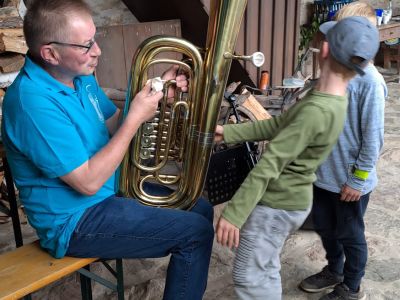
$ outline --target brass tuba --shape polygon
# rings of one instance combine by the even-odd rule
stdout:
[[[177,92],[172,104],[167,103],[166,89],[175,82],[171,81],[164,83],[164,98],[160,102],[159,108],[154,119],[143,124],[138,130],[122,162],[119,170],[118,189],[120,194],[126,197],[132,197],[147,205],[183,209],[190,209],[202,192],[212,148],[215,129],[232,59],[241,59],[254,60],[261,59],[258,52],[255,56],[237,56],[233,54],[241,22],[246,8],[247,0],[212,0],[211,3],[206,46],[205,50],[201,50],[186,40],[174,37],[158,36],[149,38],[142,43],[133,57],[124,115],[128,112],[131,101],[147,80],[149,69],[157,64],[175,64],[189,73],[190,82],[187,94]],[[154,182],[164,185],[171,185],[176,188],[168,195],[150,195],[144,189],[145,182]],[[171,160],[180,163],[180,174],[166,174],[162,171]],[[185,61],[162,58],[157,58],[162,52],[176,52],[185,57]]]

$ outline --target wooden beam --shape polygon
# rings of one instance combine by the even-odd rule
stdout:
[[[257,120],[261,120],[268,119],[272,118],[272,117],[267,111],[257,100],[252,94],[245,89],[243,89],[242,94],[242,95],[246,95],[248,97],[240,104],[244,107],[250,111],[254,115]]]

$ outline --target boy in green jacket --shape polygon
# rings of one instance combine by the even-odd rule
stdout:
[[[314,173],[330,152],[343,128],[347,106],[346,88],[349,80],[357,74],[364,75],[363,69],[374,57],[379,48],[379,32],[365,17],[350,17],[337,22],[328,22],[321,25],[320,30],[325,36],[326,40],[322,42],[319,56],[320,78],[315,88],[304,98],[287,112],[273,119],[234,125],[218,126],[216,130],[216,141],[224,140],[227,144],[248,141],[270,140],[268,147],[262,157],[225,208],[217,225],[217,241],[225,246],[238,248],[234,262],[233,277],[236,293],[240,299],[267,299],[276,300],[281,299],[282,291],[280,273],[280,252],[288,235],[301,226],[310,211],[312,195],[312,184],[316,178]]]

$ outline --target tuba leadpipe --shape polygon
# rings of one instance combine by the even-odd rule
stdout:
[[[247,0],[212,0],[207,35],[206,46],[204,50],[200,50],[191,43],[181,38],[162,36],[150,37],[140,45],[133,58],[127,95],[123,116],[126,116],[134,96],[140,91],[147,80],[149,69],[158,64],[170,64],[179,65],[181,69],[189,74],[190,82],[186,96],[178,91],[172,104],[167,104],[167,89],[173,82],[166,83],[164,90],[164,98],[160,102],[159,109],[154,120],[145,123],[139,128],[128,149],[119,168],[118,189],[120,194],[126,197],[132,197],[147,205],[183,209],[190,209],[202,193],[212,149],[214,135],[221,104],[227,81],[241,22],[246,8]],[[169,195],[151,195],[146,192],[144,186],[145,182],[157,182],[163,185],[172,185],[176,188]],[[178,175],[162,174],[163,170],[169,161],[175,161],[182,165]],[[179,60],[156,58],[160,53],[175,52],[185,57],[191,63],[186,63]]]

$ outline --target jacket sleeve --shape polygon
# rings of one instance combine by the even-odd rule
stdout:
[[[324,116],[319,108],[314,106],[304,107],[301,114],[294,117],[287,126],[282,126],[279,131],[270,142],[266,150],[257,164],[252,170],[244,181],[224,210],[222,216],[230,222],[239,228],[243,225],[252,211],[261,199],[266,191],[270,181],[278,179],[284,168],[295,159],[314,141],[316,136],[323,131],[327,123],[324,120]],[[261,132],[251,135],[252,138],[262,136],[263,126],[260,124],[254,127]],[[263,122],[266,128],[266,137],[271,137],[271,128],[268,122]],[[244,141],[245,136],[240,135]],[[311,114],[314,118],[308,118]]]
[[[387,95],[387,90],[386,85],[382,82],[376,82],[371,84],[369,84],[360,95],[359,114],[359,119],[361,123],[361,147],[357,158],[355,164],[353,172],[348,176],[346,184],[350,187],[357,190],[362,190],[370,172],[375,168],[383,143],[384,133],[384,111],[385,99]]]

